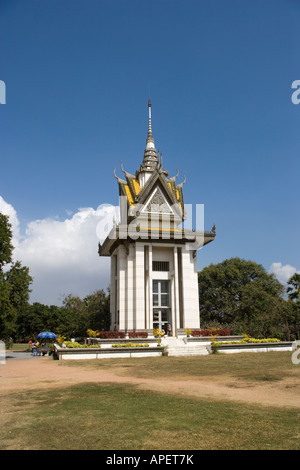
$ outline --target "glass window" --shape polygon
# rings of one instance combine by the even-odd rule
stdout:
[[[169,320],[169,314],[168,310],[162,310],[161,313],[161,321],[166,322],[170,321]]]
[[[168,293],[169,291],[168,287],[169,285],[169,281],[160,281],[161,289],[161,293]]]
[[[154,279],[153,284],[153,293],[158,293],[158,281],[155,281]]]
[[[157,310],[153,310],[153,320],[154,322],[158,322],[159,320],[159,311]]]
[[[161,306],[162,306],[166,307],[169,306],[169,295],[167,294],[161,294]]]

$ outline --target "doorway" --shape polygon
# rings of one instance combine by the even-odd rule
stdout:
[[[171,325],[171,311],[170,288],[170,281],[166,280],[153,280],[153,328],[158,328],[160,331],[164,330],[167,334],[167,324],[170,323]]]

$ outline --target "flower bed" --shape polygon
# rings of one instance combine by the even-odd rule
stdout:
[[[217,329],[211,328],[213,329],[196,330],[192,330],[191,332],[191,336],[193,337],[206,336],[230,336],[230,330],[226,329]]]
[[[246,335],[244,335],[244,337],[242,340],[238,341],[228,341],[224,342],[220,341],[217,342],[217,345],[221,345],[226,344],[226,345],[231,344],[243,344],[256,343],[254,344],[261,343],[273,343],[280,342],[280,340],[276,338],[272,338],[260,339],[252,338]]]
[[[129,343],[116,344],[112,344],[112,348],[121,348],[125,347],[129,348],[138,347],[149,347],[149,344],[145,343],[133,343],[129,342]]]
[[[88,336],[92,338],[109,339],[113,339],[118,338],[122,339],[126,337],[125,332],[115,331],[101,331],[88,329],[87,332]],[[146,338],[148,337],[148,333],[144,331],[140,331],[142,332],[129,332],[128,334],[129,338]]]
[[[72,347],[62,347],[55,343],[55,351],[54,358],[58,360],[79,360],[94,359],[117,358],[146,357],[158,357],[163,355],[163,348],[157,346],[157,344],[153,345],[145,343],[138,343],[124,342],[119,344],[115,343],[109,348],[98,345],[94,345],[91,347],[85,347],[72,342]]]
[[[125,334],[124,332],[116,331],[98,331],[97,334],[97,338],[105,339],[118,338],[125,338]]]
[[[91,345],[81,344],[77,342],[67,341],[66,340],[63,344],[68,348],[101,348],[101,345]]]
[[[141,332],[129,332],[129,338],[147,338],[148,336],[148,332],[143,332],[143,331]]]

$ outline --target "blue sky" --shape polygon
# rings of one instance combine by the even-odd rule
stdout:
[[[300,269],[299,156],[300,105],[291,103],[292,82],[300,79],[299,30],[300,4],[297,0],[154,0],[150,2],[142,0],[0,0],[1,77],[6,85],[6,104],[0,106],[0,194],[3,208],[15,221],[16,256],[31,268],[34,278],[32,300],[57,304],[59,295],[71,293],[84,295],[97,288],[107,288],[109,265],[98,257],[95,230],[85,224],[95,224],[101,215],[96,209],[103,204],[118,205],[118,190],[112,167],[121,176],[120,159],[127,171],[134,173],[142,161],[147,133],[147,100],[151,96],[153,133],[156,146],[162,153],[164,166],[172,177],[179,167],[179,183],[185,173],[184,197],[186,204],[205,204],[205,227],[208,231],[216,222],[217,235],[215,241],[198,252],[199,268],[236,256],[255,261],[283,277]],[[59,253],[64,253],[64,259],[59,261]]]

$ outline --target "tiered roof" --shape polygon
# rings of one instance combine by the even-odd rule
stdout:
[[[184,218],[184,204],[182,187],[185,183],[185,177],[181,183],[177,184],[178,170],[176,175],[168,178],[168,172],[162,168],[162,155],[156,150],[152,133],[151,112],[151,104],[150,99],[148,105],[149,113],[148,132],[143,160],[141,165],[134,175],[124,170],[122,161],[121,169],[125,176],[124,180],[118,177],[114,168],[114,175],[118,182],[120,197],[121,220],[119,225],[114,224],[113,228],[103,244],[99,244],[99,256],[110,256],[119,244],[123,244],[127,250],[129,241],[137,241],[137,231],[142,241],[155,235],[155,238],[164,242],[176,243],[184,245],[192,243],[191,247],[194,251],[212,241],[215,236],[215,226],[208,232],[199,232],[178,228]],[[150,224],[147,223],[149,213],[154,214],[162,221],[167,213],[165,220],[171,220],[171,225],[166,227],[161,222],[152,224],[152,218]],[[122,213],[127,215],[122,220]],[[130,223],[137,223],[136,227]],[[122,205],[125,201],[126,207]]]
[[[143,161],[140,167],[134,175],[124,170],[122,162],[121,163],[121,169],[125,176],[125,179],[118,178],[114,169],[114,177],[118,180],[120,196],[126,196],[128,201],[128,206],[133,209],[137,204],[145,204],[155,186],[159,185],[162,192],[170,204],[178,206],[177,211],[183,221],[184,215],[184,205],[182,188],[185,181],[185,176],[183,182],[176,184],[176,179],[178,176],[178,169],[176,176],[169,178],[167,171],[163,169],[162,162],[162,157],[156,150],[152,133],[151,114],[151,103],[149,99],[148,105],[149,113],[148,133]],[[142,177],[147,174],[146,178]]]

